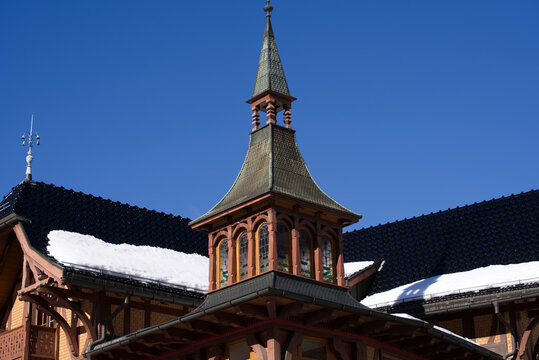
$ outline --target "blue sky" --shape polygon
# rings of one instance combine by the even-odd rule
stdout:
[[[539,42],[538,1],[443,1],[421,0],[340,1],[334,2],[273,0],[273,26],[291,94],[298,98],[291,110],[298,143],[313,177],[330,196],[364,217],[355,228],[369,226],[539,188]],[[35,150],[34,179],[123,202],[193,218],[203,214],[223,196],[234,181],[246,153],[251,124],[249,105],[245,104],[252,92],[265,21],[262,0],[212,1],[21,1],[0,1],[0,149],[2,156],[0,191],[5,194],[24,178],[25,154],[19,139],[34,112],[42,145]]]

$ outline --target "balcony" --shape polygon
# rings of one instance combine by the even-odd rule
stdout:
[[[25,325],[11,330],[0,332],[0,360],[8,360],[23,359],[25,352],[28,352],[28,359],[55,359],[57,351],[57,329],[50,327],[31,325],[28,332],[28,338],[26,338],[27,329]]]

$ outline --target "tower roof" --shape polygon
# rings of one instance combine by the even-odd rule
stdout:
[[[345,208],[323,192],[313,179],[301,155],[296,142],[295,131],[275,124],[269,124],[251,133],[248,152],[239,174],[228,193],[210,210],[204,215],[193,221],[190,225],[200,222],[246,202],[268,193],[279,194],[317,206],[339,212],[344,215],[359,218],[361,216]]]
[[[277,48],[270,18],[271,18],[270,12],[273,10],[269,4],[263,9],[267,12],[267,18],[264,35],[262,47],[260,55],[255,83],[252,98],[254,98],[269,91],[281,94],[286,96],[290,96],[289,90],[283,68]]]

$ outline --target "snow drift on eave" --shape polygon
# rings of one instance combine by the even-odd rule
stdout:
[[[148,246],[138,246],[127,244],[111,244],[92,236],[60,230],[49,231],[47,250],[51,256],[64,265],[120,274],[142,280],[180,286],[200,291],[208,291],[208,280],[209,258],[196,254],[188,254],[168,249]]]
[[[393,289],[375,294],[367,297],[360,302],[364,305],[376,308],[414,300],[428,299],[461,293],[474,292],[492,288],[503,288],[522,284],[539,283],[539,261],[534,261],[525,263],[504,265],[493,265],[479,268],[468,271],[442,275],[429,278],[403,285]]]

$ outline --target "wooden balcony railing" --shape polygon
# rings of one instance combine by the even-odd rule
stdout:
[[[5,331],[0,333],[0,360],[8,360],[17,359],[22,357],[25,345],[25,329],[24,325],[19,327],[11,330]]]
[[[57,329],[49,327],[30,325],[28,343],[25,338],[26,330],[25,325],[11,330],[0,332],[0,360],[11,360],[22,359],[25,351],[26,344],[28,344],[28,350],[29,358],[42,359],[48,359],[55,360],[57,351]]]
[[[53,327],[40,326],[36,326],[32,325],[30,329],[29,345],[30,355],[32,358],[35,357],[41,359],[56,359],[57,337],[57,328]]]

